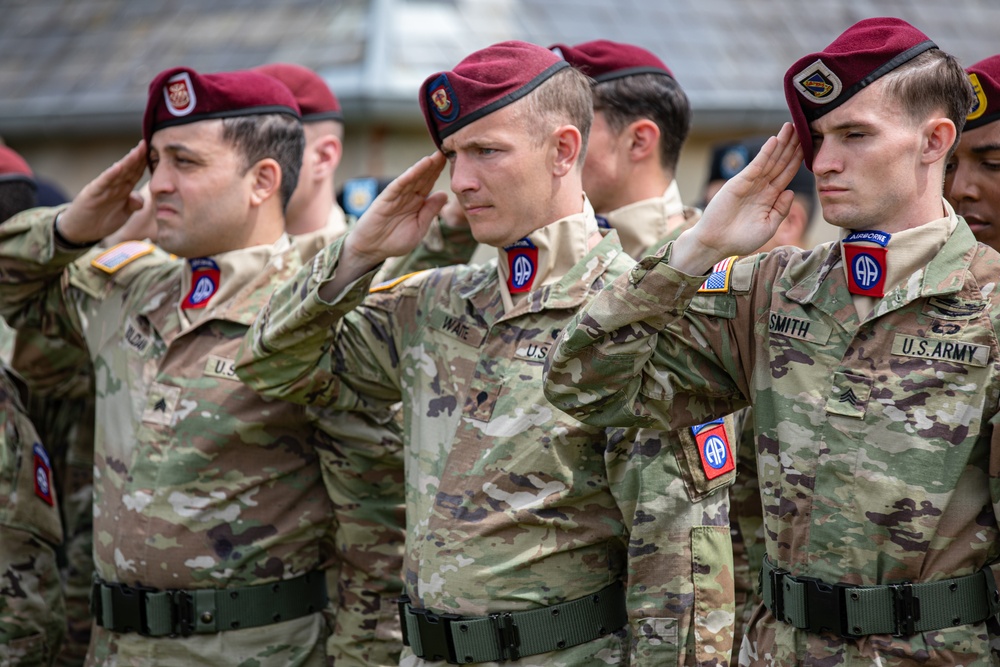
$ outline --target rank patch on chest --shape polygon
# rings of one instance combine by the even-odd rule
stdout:
[[[735,469],[735,461],[722,418],[707,423],[691,427],[692,434],[694,435],[703,469],[707,479],[711,480]]]
[[[214,377],[239,381],[235,372],[235,360],[215,355],[209,355],[206,361],[204,372],[206,376]]]
[[[864,419],[872,390],[873,380],[868,377],[854,373],[842,371],[837,371],[833,375],[830,391],[826,404],[826,409],[829,413],[857,419]]]
[[[893,355],[952,362],[970,366],[983,367],[988,366],[990,347],[983,345],[963,342],[959,340],[949,340],[930,338],[925,338],[896,333],[893,340],[892,351]]]
[[[706,280],[701,286],[698,291],[700,293],[724,293],[729,291],[732,268],[737,259],[736,255],[725,259],[714,265],[711,272]]]
[[[147,397],[146,405],[142,418],[143,422],[168,426],[172,424],[180,393],[180,387],[166,385],[161,383],[154,382],[150,387]]]
[[[109,274],[113,274],[134,260],[153,252],[154,245],[140,241],[127,241],[116,245],[99,255],[91,261],[91,266]]]
[[[33,448],[34,478],[34,485],[35,495],[45,502],[50,506],[54,506],[54,501],[52,489],[52,472],[51,463],[47,453],[44,448],[40,443],[34,443]]]

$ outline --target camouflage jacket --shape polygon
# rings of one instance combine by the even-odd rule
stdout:
[[[252,328],[236,365],[239,376],[263,394],[341,410],[370,409],[402,400],[407,471],[407,550],[404,571],[406,589],[416,607],[464,615],[531,609],[591,594],[616,580],[626,580],[633,633],[640,639],[636,665],[676,664],[696,642],[689,621],[697,602],[715,610],[713,643],[700,649],[717,659],[733,616],[720,609],[731,590],[731,571],[715,564],[728,547],[727,517],[718,513],[715,500],[701,506],[705,488],[694,491],[697,511],[691,509],[687,488],[707,485],[696,462],[670,451],[657,434],[589,427],[550,407],[541,394],[544,357],[573,312],[578,311],[607,281],[633,266],[611,233],[558,282],[533,291],[511,312],[503,312],[495,261],[480,267],[451,267],[423,273],[369,291],[371,275],[362,278],[331,303],[322,302],[316,290],[337,271],[340,248],[335,243],[275,294]],[[583,665],[628,663],[627,631],[560,651],[528,657],[512,664]],[[405,664],[416,664],[413,656],[404,650]],[[702,526],[693,537],[689,520]]]
[[[295,245],[234,255],[234,262],[260,262],[260,266],[240,265],[240,271],[255,277],[189,325],[180,312],[188,261],[173,259],[150,246],[108,271],[99,268],[122,250],[67,251],[53,242],[53,209],[35,209],[8,221],[0,231],[0,308],[12,326],[40,329],[59,344],[82,339],[96,371],[97,403],[94,498],[94,550],[96,574],[106,581],[163,589],[219,588],[264,584],[325,567],[336,553],[344,565],[337,622],[350,630],[333,637],[352,646],[375,644],[379,617],[392,609],[387,600],[398,595],[397,576],[401,554],[402,473],[397,429],[388,437],[379,420],[391,420],[389,413],[328,416],[320,411],[261,397],[241,383],[232,371],[236,351],[252,320],[275,285],[285,282],[304,262]],[[274,636],[274,626],[227,631],[222,642],[233,655],[219,657],[209,652],[212,638],[150,639],[134,634],[114,634],[98,629],[96,660],[117,653],[118,664],[156,664],[156,653],[197,664],[219,664],[252,656],[240,646],[261,642],[260,664],[324,664],[325,623],[316,616],[281,623],[283,636],[297,631],[297,640]]]
[[[654,252],[700,220],[701,210],[683,205],[677,183],[673,181],[663,196],[638,201],[607,213],[604,217],[610,227],[618,232],[624,249],[636,260]],[[688,664],[724,664],[724,655],[731,651],[734,658],[738,654],[740,625],[738,595],[742,583],[747,580],[744,563],[734,556],[739,553],[733,548],[727,550],[720,549],[714,560],[719,569],[733,572],[734,590],[732,600],[713,600],[713,606],[699,605],[695,622],[698,632],[696,640],[714,648],[715,652],[710,654],[699,647],[695,656],[688,656]],[[686,513],[691,513],[689,522],[694,536],[702,522],[697,520],[698,514],[714,503],[710,516],[728,517],[731,537],[735,538],[738,534],[732,524],[734,518],[729,496],[723,491],[693,503],[682,503],[673,509],[679,519]],[[697,452],[699,445],[688,427],[662,436],[672,449],[688,453],[696,462],[701,455]],[[745,410],[733,415],[725,415],[726,433],[736,433],[736,438],[730,438],[729,456],[735,456],[739,437],[745,417]],[[731,490],[738,481],[735,467],[713,479],[711,489],[721,489],[728,485]],[[718,619],[733,610],[735,620],[726,631],[716,627],[711,618]],[[680,493],[679,499],[688,497]]]
[[[64,539],[58,511],[58,493],[55,487],[51,461],[47,450],[26,414],[21,394],[23,387],[2,363],[0,367],[0,415],[3,426],[3,436],[0,445],[0,664],[21,667],[49,666],[58,650],[65,631],[65,613],[55,549]]]
[[[975,241],[967,225],[961,222],[930,264],[881,299],[871,316],[860,322],[847,287],[838,243],[826,244],[811,252],[783,248],[735,263],[725,292],[697,294],[706,277],[688,277],[668,267],[659,255],[645,258],[628,274],[619,278],[581,313],[562,337],[546,380],[546,395],[559,407],[593,425],[685,425],[733,411],[753,398],[757,455],[769,559],[795,575],[860,585],[934,581],[974,573],[1000,556],[996,507],[1000,499],[1000,442],[993,441],[1000,391],[1000,349],[996,346],[1000,299],[996,286],[1000,255]],[[741,661],[785,665],[822,660],[824,664],[991,664],[987,625],[969,624],[903,637],[873,635],[857,640],[796,630],[760,608],[751,621]]]

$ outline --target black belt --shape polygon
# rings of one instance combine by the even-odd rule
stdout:
[[[410,600],[406,595],[399,599],[399,610],[405,645],[410,646],[417,657],[430,660],[444,660],[450,664],[460,664],[509,660],[566,648],[594,640],[622,628],[628,621],[623,583],[615,582],[595,594],[539,609],[490,614],[486,616],[472,617],[449,614],[437,614],[410,606]]]
[[[91,596],[91,612],[99,626],[118,633],[134,632],[149,637],[180,636],[262,626],[302,617],[323,610],[328,602],[325,572],[314,571],[291,579],[253,586],[221,589],[159,590],[94,580]]]
[[[859,586],[847,584],[829,584],[814,578],[793,576],[765,559],[760,578],[760,586],[765,605],[778,620],[814,633],[829,632],[848,638],[877,634],[889,634],[900,637],[922,632],[981,622],[1000,611],[1000,596],[992,572],[988,567],[968,576],[926,583],[903,582],[894,584]]]

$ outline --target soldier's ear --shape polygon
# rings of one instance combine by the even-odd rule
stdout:
[[[925,121],[923,125],[923,149],[921,158],[923,163],[929,165],[941,161],[942,167],[958,135],[955,125],[949,118],[937,117]]]
[[[251,181],[251,203],[255,206],[259,206],[273,197],[278,197],[282,178],[281,167],[273,158],[264,158],[253,165],[247,174]]]
[[[556,128],[551,135],[552,139],[553,174],[560,177],[566,175],[576,166],[581,154],[582,144],[582,135],[576,126],[567,124]]]
[[[342,154],[342,143],[336,136],[330,135],[325,135],[316,141],[312,149],[314,152],[314,173],[317,180],[325,180],[332,177],[341,160]]]
[[[637,162],[647,159],[651,156],[659,159],[658,155],[660,134],[659,127],[651,119],[641,118],[628,125],[625,131],[629,149],[629,156],[632,161]]]

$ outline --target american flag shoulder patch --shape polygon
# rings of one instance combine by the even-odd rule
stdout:
[[[153,252],[155,246],[149,243],[141,241],[126,241],[112,247],[92,260],[91,266],[109,274],[113,274],[134,260]]]
[[[698,290],[699,293],[724,293],[729,291],[732,268],[738,258],[737,256],[731,256],[721,261],[714,265],[711,272],[706,280]]]

